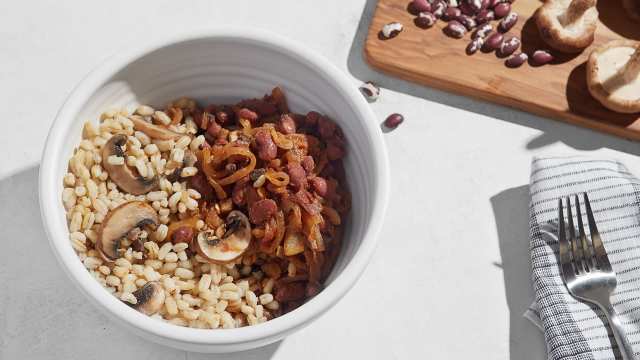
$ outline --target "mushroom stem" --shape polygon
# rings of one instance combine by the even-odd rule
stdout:
[[[623,68],[622,73],[626,83],[630,82],[634,80],[640,76],[640,44],[637,44],[635,50],[635,51]]]
[[[559,17],[559,19],[563,26],[566,26],[573,23],[578,20],[583,16],[585,12],[596,5],[596,0],[572,0],[567,10],[564,14]]]

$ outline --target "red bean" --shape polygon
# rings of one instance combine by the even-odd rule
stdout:
[[[499,31],[503,32],[504,33],[508,32],[517,23],[518,19],[518,14],[515,12],[510,12],[508,15],[501,20],[498,27]]]
[[[214,195],[213,189],[209,184],[207,180],[205,175],[200,171],[195,175],[189,178],[189,183],[190,187],[199,192],[203,199],[209,200],[213,199]]]
[[[466,31],[466,27],[456,20],[451,20],[443,30],[445,34],[451,37],[456,38],[461,38],[465,35]]]
[[[484,9],[486,10],[482,10],[476,17],[477,24],[481,24],[488,23],[494,20],[495,16],[494,12],[491,10]]]
[[[307,184],[306,173],[303,167],[298,163],[289,163],[286,167],[288,174],[290,178],[290,184],[299,189],[304,189]]]
[[[483,50],[488,51],[492,51],[498,49],[501,45],[503,41],[504,38],[502,34],[498,32],[494,32],[487,38],[484,44],[483,49]]]
[[[318,195],[323,197],[326,195],[327,191],[327,183],[325,179],[321,177],[314,177],[309,180],[314,190]]]
[[[258,118],[258,114],[255,112],[247,108],[243,108],[237,111],[237,117],[241,119],[246,119],[250,121],[251,122],[255,122]]]
[[[332,142],[329,142],[326,149],[327,158],[330,160],[337,160],[343,158],[345,155],[345,150],[340,146]]]
[[[525,53],[519,53],[513,55],[505,61],[505,65],[510,68],[515,68],[519,67],[527,61],[528,57],[529,56]]]
[[[275,294],[275,298],[277,301],[282,303],[304,299],[306,291],[306,288],[303,282],[292,282],[290,283],[280,284],[277,288]]]
[[[463,25],[464,25],[467,30],[471,30],[477,26],[476,20],[475,20],[471,17],[467,15],[460,15],[456,20]]]
[[[211,121],[207,129],[207,134],[208,134],[213,137],[217,137],[217,136],[222,128],[221,126],[214,121]]]
[[[430,12],[431,10],[431,4],[426,0],[414,0],[410,3],[413,9],[416,13],[426,12]]]
[[[321,116],[318,120],[318,131],[320,135],[323,139],[330,139],[334,135],[336,128],[336,127],[335,123],[325,116]]]
[[[462,13],[460,9],[455,7],[447,7],[442,16],[442,19],[446,21],[454,20],[461,15],[462,15]]]
[[[193,237],[194,233],[193,229],[190,227],[186,226],[182,226],[178,228],[177,228],[173,234],[172,235],[172,239],[171,239],[174,244],[181,243],[190,243]]]
[[[508,3],[500,3],[494,7],[494,11],[496,19],[500,19],[506,16],[510,13],[511,9],[511,5]]]
[[[277,147],[274,142],[269,132],[265,130],[259,130],[255,135],[255,140],[256,146],[258,150],[258,157],[263,160],[267,161],[276,158],[277,154]]]
[[[305,125],[308,126],[316,126],[320,117],[322,115],[315,111],[312,111],[308,113],[307,114],[305,118]]]
[[[484,38],[482,37],[475,37],[468,45],[466,49],[466,54],[471,55],[477,52],[483,46],[484,42]]]
[[[388,116],[385,121],[384,124],[387,128],[393,129],[397,127],[404,121],[404,117],[401,114],[395,113]]]
[[[442,17],[447,6],[444,1],[439,0],[441,1],[434,1],[432,4],[432,11],[433,15],[437,18],[441,18]]]
[[[424,29],[432,27],[435,23],[436,23],[437,19],[432,13],[428,12],[423,12],[418,15],[415,19],[414,23],[415,21],[416,26],[417,26]]]
[[[285,134],[291,134],[296,132],[296,125],[294,120],[291,116],[287,114],[282,114],[276,125],[276,129],[282,133]]]
[[[302,166],[307,173],[308,173],[312,172],[315,167],[315,162],[312,156],[305,156],[301,162]]]
[[[544,50],[537,50],[533,53],[532,57],[532,61],[534,65],[539,66],[546,64],[552,61],[554,57],[548,51]]]
[[[474,39],[479,37],[482,38],[486,38],[486,37],[492,30],[493,29],[491,24],[490,23],[487,23],[480,25],[473,34]]]
[[[255,202],[250,206],[249,211],[249,217],[252,223],[256,224],[260,224],[268,220],[275,215],[278,209],[275,201],[270,199],[263,199]]]
[[[512,37],[507,40],[503,41],[498,51],[499,55],[503,57],[504,57],[508,56],[512,54],[520,47],[521,43],[520,39],[516,36]]]

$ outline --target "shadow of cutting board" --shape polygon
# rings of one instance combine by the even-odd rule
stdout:
[[[488,54],[479,52],[471,56],[466,55],[465,50],[470,38],[470,34],[458,40],[444,36],[442,29],[446,23],[440,20],[432,29],[421,29],[413,24],[414,16],[407,12],[408,0],[380,0],[374,15],[365,45],[365,58],[370,65],[383,71],[407,80],[447,91],[485,100],[635,140],[640,140],[640,114],[620,114],[607,110],[591,97],[586,86],[586,62],[591,48],[578,55],[558,55],[554,63],[539,67],[526,64],[516,69],[505,68],[504,61],[493,53]],[[593,47],[614,39],[626,38],[640,40],[640,23],[634,23],[626,17],[620,0],[599,1],[600,22]],[[531,17],[541,3],[537,0],[517,0],[512,7],[520,16],[518,23],[509,33],[521,38],[523,51],[531,54],[534,50],[548,48],[540,38],[535,23]],[[404,24],[404,31],[392,39],[382,41],[379,37],[379,31],[386,23],[397,21]]]

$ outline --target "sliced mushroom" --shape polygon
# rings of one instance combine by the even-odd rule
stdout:
[[[549,46],[559,51],[567,53],[578,53],[593,43],[595,30],[597,25],[598,13],[596,6],[596,0],[548,0],[538,9],[535,15],[536,23],[542,38]]]
[[[640,1],[638,0],[623,0],[624,7],[627,13],[630,18],[636,21],[640,21]]]
[[[248,218],[240,211],[235,210],[230,212],[226,219],[226,229],[225,233],[221,238],[217,237],[212,230],[204,231],[199,233],[196,240],[196,249],[199,254],[211,262],[221,264],[227,263],[234,260],[243,254],[249,246],[251,241],[251,228]]]
[[[640,43],[628,40],[614,40],[600,47],[592,52],[587,63],[587,82],[590,93],[604,106],[611,110],[622,113],[631,113],[640,112]]]
[[[145,194],[150,191],[154,190],[159,187],[159,182],[157,176],[148,179],[134,174],[130,168],[125,164],[115,165],[109,163],[109,157],[113,155],[120,157],[125,157],[122,147],[127,143],[127,136],[123,134],[118,134],[111,137],[102,150],[102,164],[104,169],[108,172],[110,179],[126,192],[135,195]]]
[[[109,262],[115,261],[118,257],[118,251],[121,239],[125,237],[135,229],[147,226],[156,226],[159,222],[157,213],[151,206],[144,202],[138,201],[131,201],[123,204],[110,211],[105,218],[101,226],[96,243],[96,247],[104,259]]]
[[[183,135],[172,131],[164,127],[153,124],[146,121],[136,116],[131,116],[130,119],[133,123],[135,129],[141,131],[150,137],[154,139],[165,140],[175,140],[179,139]]]
[[[133,308],[147,315],[152,315],[158,312],[164,304],[165,298],[165,293],[163,288],[158,282],[153,281],[147,283],[133,293],[137,301],[136,304],[129,304]]]

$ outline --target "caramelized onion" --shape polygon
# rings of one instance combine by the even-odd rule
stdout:
[[[274,171],[273,169],[269,168],[265,174],[266,179],[274,185],[274,186],[279,187],[283,187],[289,184],[290,179],[288,174],[284,172],[280,171]]]

